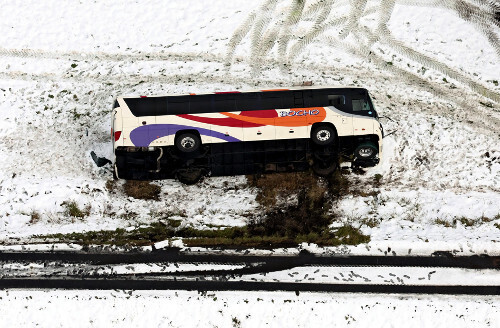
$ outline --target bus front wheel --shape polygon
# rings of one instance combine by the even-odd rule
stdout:
[[[190,153],[195,151],[200,147],[201,143],[201,142],[200,138],[196,135],[192,133],[186,132],[188,133],[183,133],[178,136],[175,141],[175,144],[178,149],[182,152],[186,153]]]
[[[336,135],[335,130],[331,127],[327,125],[320,125],[322,126],[315,127],[311,135],[313,142],[318,145],[325,146],[333,144]]]
[[[355,157],[362,160],[373,159],[377,155],[378,151],[377,147],[374,144],[370,143],[366,143],[360,145],[355,149],[354,154]]]

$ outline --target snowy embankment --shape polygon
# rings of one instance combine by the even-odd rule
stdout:
[[[258,22],[249,22],[249,32],[233,43],[235,57],[228,57],[228,44],[256,5],[246,1],[221,2],[209,5],[194,1],[151,2],[147,7],[131,1],[118,4],[84,2],[60,7],[60,1],[12,3],[3,6],[0,23],[3,32],[0,36],[0,240],[5,243],[26,243],[33,234],[111,229],[144,225],[165,217],[180,219],[183,226],[204,227],[246,225],[245,215],[257,209],[254,190],[247,186],[245,177],[209,178],[195,186],[186,186],[171,180],[154,182],[161,187],[160,201],[147,201],[128,198],[119,190],[109,192],[105,183],[112,178],[108,170],[95,168],[89,154],[91,150],[111,159],[110,108],[116,95],[166,94],[254,89],[287,86],[310,79],[317,85],[350,85],[367,87],[373,96],[380,115],[394,120],[382,119],[386,132],[397,131],[385,139],[382,163],[361,176],[351,175],[350,179],[359,186],[372,180],[377,173],[382,175],[381,184],[371,196],[353,195],[341,200],[339,224],[349,222],[371,236],[371,242],[365,246],[335,248],[326,251],[379,254],[390,248],[399,254],[431,253],[436,250],[447,250],[462,254],[479,253],[500,254],[500,170],[498,58],[495,46],[475,24],[466,22],[450,9],[396,5],[385,25],[395,39],[433,60],[424,66],[412,55],[404,56],[381,28],[378,42],[363,44],[372,51],[369,56],[351,34],[342,40],[343,51],[332,42],[338,32],[333,25],[322,29],[303,50],[280,56],[280,49],[255,51],[258,39],[273,41],[271,31],[279,31],[279,18],[287,13],[291,2],[276,1],[274,22],[269,16],[259,32]],[[294,35],[307,32],[313,20],[330,15],[354,15],[348,5],[341,2],[337,11],[312,11],[298,22]],[[363,41],[363,31],[377,24],[380,15],[374,2],[369,2],[366,13],[351,27]],[[82,219],[67,216],[63,203],[73,201],[90,214]],[[285,58],[291,59],[291,69],[280,69]],[[232,59],[232,66],[225,65],[227,58]]]

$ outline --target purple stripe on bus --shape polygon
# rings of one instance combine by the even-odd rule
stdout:
[[[147,147],[156,139],[170,135],[174,135],[177,131],[182,130],[196,130],[202,135],[215,137],[224,140],[228,142],[238,142],[242,140],[229,136],[222,133],[202,128],[198,128],[190,126],[179,125],[171,124],[152,124],[150,125],[141,126],[131,131],[130,138],[133,144],[138,147]]]

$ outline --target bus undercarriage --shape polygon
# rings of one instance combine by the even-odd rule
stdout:
[[[364,167],[374,166],[379,162],[379,158],[363,159],[352,156],[356,146],[363,142],[367,142],[377,145],[378,141],[376,136],[354,136],[338,138],[341,139],[332,145],[326,146],[317,145],[309,139],[296,139],[244,142],[218,143],[203,145],[194,153],[181,153],[175,146],[153,147],[118,147],[115,151],[115,161],[114,172],[116,179],[151,180],[175,178],[184,183],[189,184],[195,183],[205,176],[222,176],[279,172],[305,171],[311,169],[320,176],[326,176],[334,172],[338,167],[339,162],[345,160],[351,161],[353,166]]]

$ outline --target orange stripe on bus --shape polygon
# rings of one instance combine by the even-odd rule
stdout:
[[[242,121],[257,124],[272,126],[292,127],[303,126],[314,123],[318,122],[322,122],[326,117],[326,110],[322,107],[312,107],[308,108],[295,108],[289,109],[294,111],[303,110],[318,110],[319,114],[315,115],[301,116],[290,116],[269,118],[265,118],[244,116],[236,114],[225,112],[221,112],[220,114]]]

